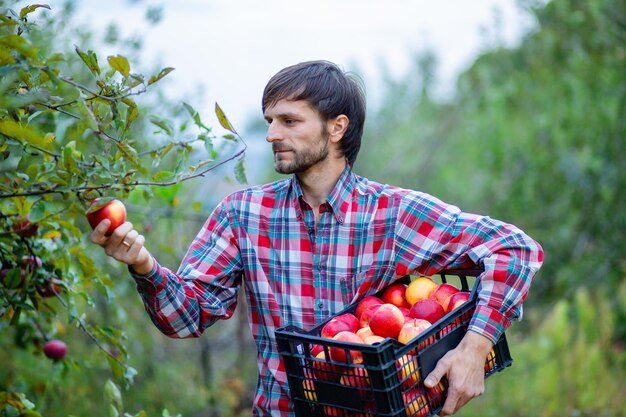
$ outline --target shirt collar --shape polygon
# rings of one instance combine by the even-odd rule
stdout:
[[[326,201],[332,210],[338,222],[343,224],[350,203],[348,200],[354,187],[355,175],[347,164],[346,167],[340,176],[335,186],[329,195]],[[291,181],[291,187],[293,194],[293,202],[296,212],[297,218],[302,219],[302,209],[301,205],[304,200],[302,190],[296,175],[293,175]]]

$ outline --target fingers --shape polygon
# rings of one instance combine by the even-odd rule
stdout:
[[[105,235],[110,225],[110,221],[107,219],[105,219],[100,222],[92,232],[90,236],[90,240],[94,243],[102,246],[106,243],[107,239]]]
[[[429,388],[434,388],[448,372],[449,367],[447,362],[442,359],[439,360],[436,366],[426,378],[423,383]]]
[[[468,354],[457,349],[453,349],[438,361],[436,368],[426,377],[425,384],[427,387],[432,388],[445,376],[448,381],[448,390],[446,400],[439,414],[441,416],[448,416],[454,414],[472,399],[481,395],[484,391],[484,360],[472,358],[472,355]]]

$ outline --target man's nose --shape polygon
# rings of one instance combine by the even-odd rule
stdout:
[[[268,123],[266,138],[266,141],[270,143],[282,139],[282,133],[280,128],[277,122],[273,121],[274,122]]]

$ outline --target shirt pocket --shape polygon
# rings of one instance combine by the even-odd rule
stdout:
[[[340,281],[343,305],[348,305],[363,297],[363,296],[369,289],[371,285],[371,277],[368,278],[367,272],[361,272],[354,275],[341,278]]]

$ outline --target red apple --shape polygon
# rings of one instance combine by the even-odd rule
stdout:
[[[380,343],[384,341],[386,339],[385,338],[375,335],[371,335],[373,336],[369,336],[364,339],[364,343],[369,345],[373,345],[375,343]]]
[[[410,308],[403,307],[399,307],[400,310],[405,318],[405,322],[406,320],[406,319],[410,318]]]
[[[358,336],[365,341],[366,338],[370,336],[374,336],[374,334],[369,326],[364,326],[366,327],[361,328],[356,331],[357,336]]]
[[[46,298],[55,296],[59,294],[63,291],[62,282],[60,279],[53,278],[43,284],[37,286],[36,289],[37,293],[42,297]]]
[[[355,312],[355,316],[360,319],[362,314],[369,306],[374,305],[381,305],[385,303],[379,298],[379,297],[371,295],[364,297],[357,305]]]
[[[13,231],[19,236],[24,238],[28,238],[33,237],[37,234],[38,228],[38,224],[30,222],[30,220],[26,217],[20,216],[17,220],[12,226]]]
[[[407,344],[416,337],[418,336],[431,326],[431,324],[429,321],[422,319],[409,319],[403,326],[398,336],[398,341],[404,344]]]
[[[369,326],[369,322],[374,313],[378,310],[379,307],[383,305],[384,304],[372,304],[365,309],[360,316],[360,322],[359,324],[361,328]]]
[[[458,288],[450,284],[446,283],[443,283],[438,285],[436,289],[434,290],[430,296],[430,299],[437,301],[443,307],[445,312],[447,309],[447,301],[450,296],[460,291]]]
[[[390,285],[384,289],[380,297],[383,302],[392,304],[398,307],[404,307],[409,308],[410,306],[405,297],[406,290],[407,286],[402,283],[397,282]]]
[[[319,380],[326,381],[331,381],[336,380],[339,376],[335,368],[332,364],[328,362],[328,359],[324,351],[320,351],[315,357],[315,360],[312,360],[311,368],[312,368],[314,376]]]
[[[417,358],[410,354],[406,354],[399,357],[396,361],[396,366],[398,370],[398,377],[402,383],[403,389],[407,390],[415,387],[420,380],[420,376]]]
[[[470,293],[466,291],[458,291],[450,296],[447,300],[446,304],[447,306],[446,313],[454,310],[462,305],[469,300]]]
[[[56,361],[63,359],[66,355],[68,350],[66,345],[63,341],[59,340],[51,340],[46,342],[44,346],[44,354],[49,358]]]
[[[376,309],[369,322],[369,326],[374,334],[383,337],[397,338],[398,335],[404,323],[404,316],[398,307],[390,303],[385,303]]]
[[[335,317],[339,320],[345,321],[344,322],[349,325],[350,329],[352,332],[356,332],[360,327],[359,319],[353,314],[349,313],[345,313]]]
[[[310,346],[310,352],[311,356],[315,357],[316,356],[321,352],[323,351],[323,346],[318,344],[313,344],[315,345]]]
[[[446,314],[441,304],[434,300],[430,299],[418,300],[411,308],[410,313],[410,317],[417,319],[423,319],[433,323],[437,322],[437,321]]]
[[[322,328],[321,333],[321,337],[326,338],[332,338],[338,333],[342,331],[349,331],[354,332],[352,325],[347,321],[338,317],[334,317],[328,321]]]
[[[336,362],[347,363],[348,361],[347,355],[349,352],[351,363],[358,364],[362,363],[363,361],[362,353],[358,350],[348,349],[344,347],[329,347],[330,359]],[[349,343],[358,344],[364,344],[363,340],[353,332],[349,331],[341,331],[334,336],[333,340]]]
[[[403,398],[406,408],[406,412],[407,416],[414,417],[426,417],[430,412],[426,395],[421,389],[414,388],[403,392]]]
[[[371,384],[368,374],[366,369],[362,368],[349,368],[340,378],[339,382],[343,385],[365,389],[369,388]]]
[[[109,228],[105,233],[105,236],[110,236],[116,228],[126,221],[126,210],[124,204],[120,201],[116,199],[106,198],[97,198],[94,199],[85,213],[85,214],[90,225],[93,230],[102,220],[107,219],[111,222]]]
[[[324,405],[323,409],[324,415],[323,413],[324,416],[333,417],[339,417],[343,415],[343,413],[339,408],[327,405]]]

